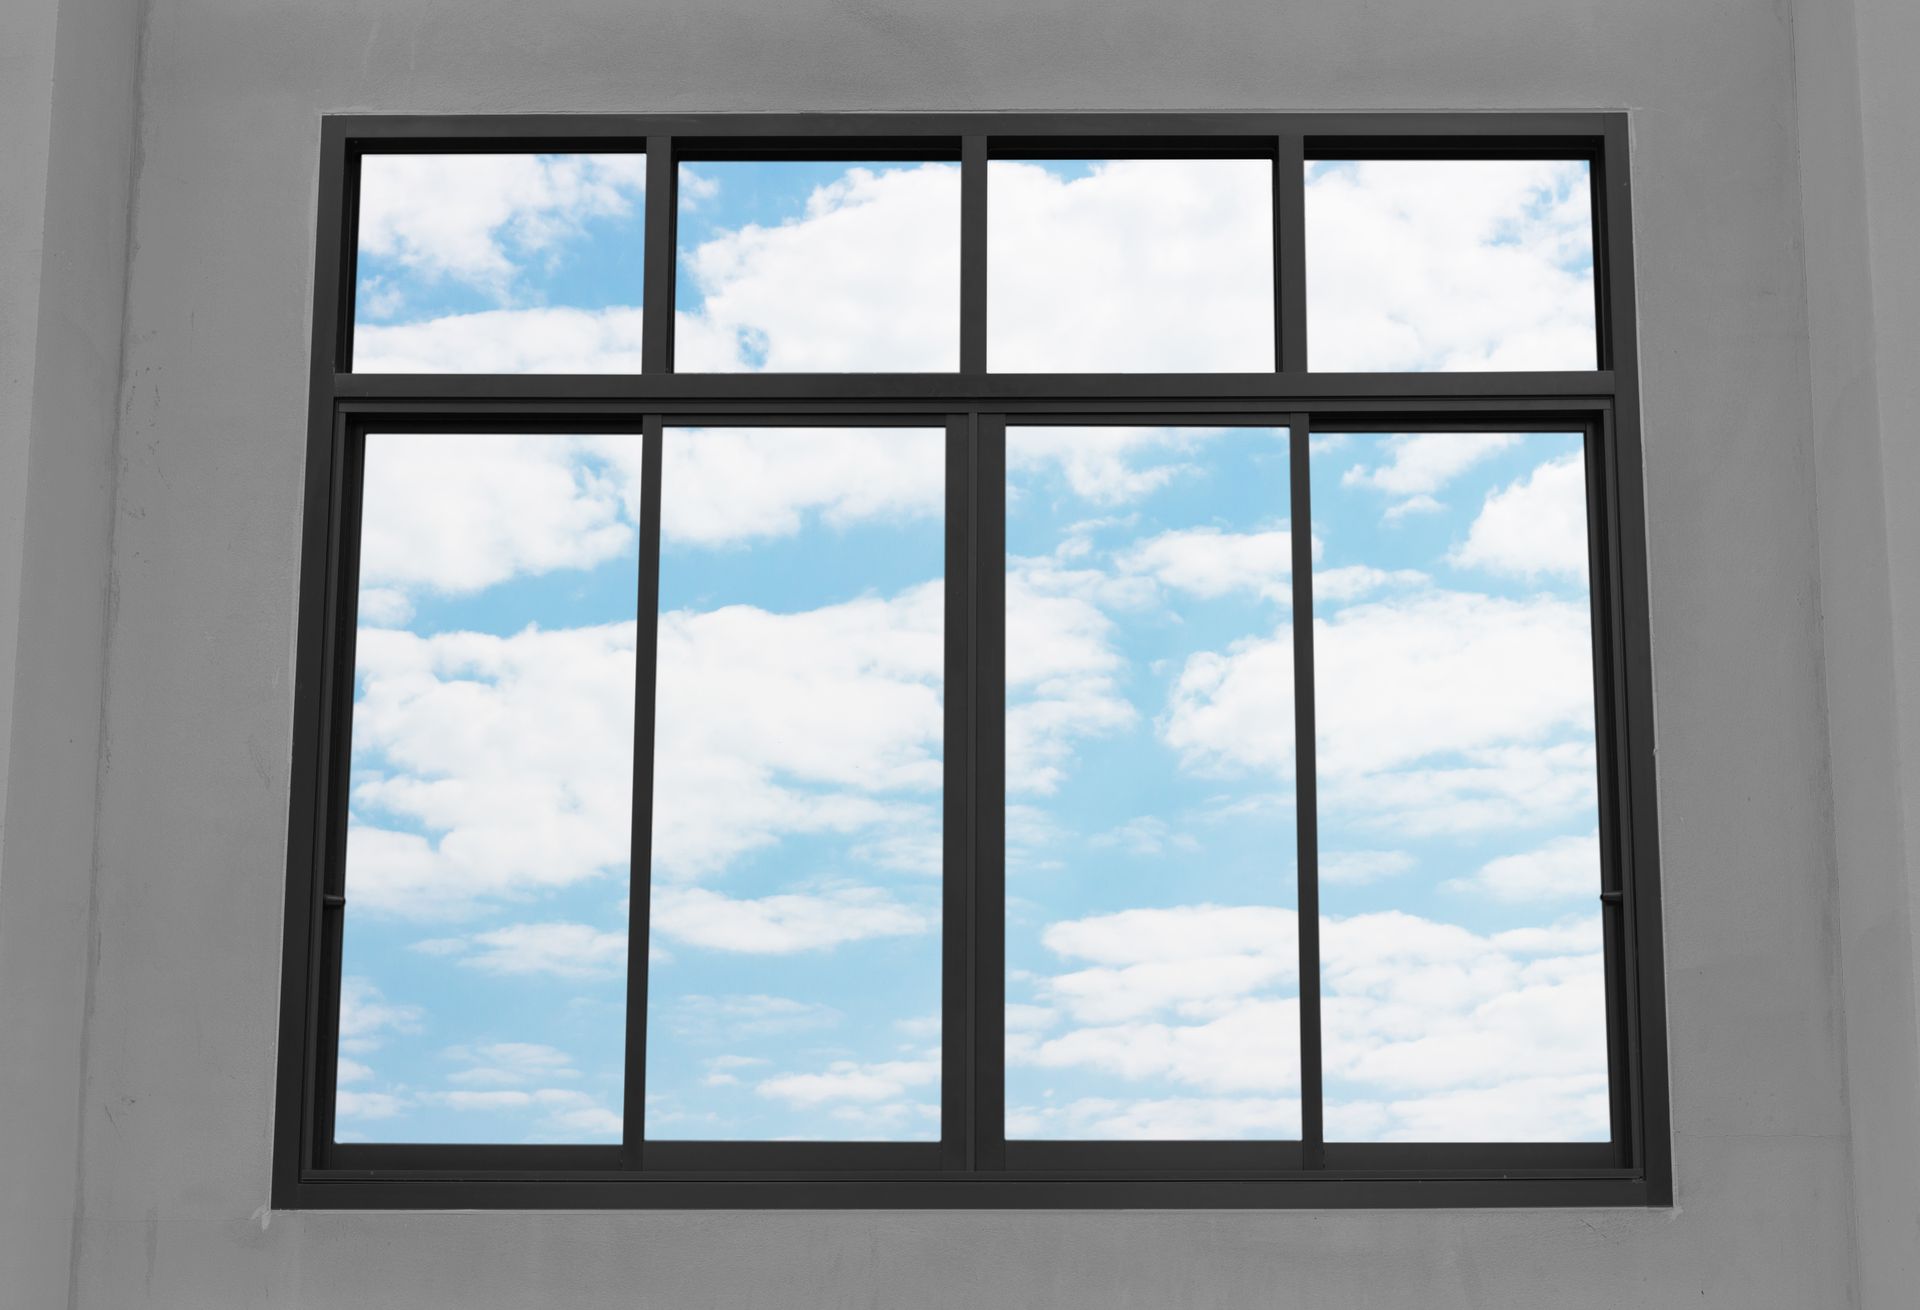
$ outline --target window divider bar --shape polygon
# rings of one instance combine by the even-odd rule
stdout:
[[[627,953],[626,1037],[622,1147],[622,1168],[636,1170],[643,1167],[647,1036],[648,950],[650,938],[651,849],[656,707],[663,445],[663,417],[655,414],[643,417],[639,573],[636,601],[635,686],[629,877],[629,919]]]
[[[1305,213],[1304,138],[1297,134],[1280,136],[1276,143],[1274,205],[1275,256],[1274,260],[1277,368],[1282,373],[1305,374],[1308,369]]]
[[[964,374],[986,373],[987,332],[988,172],[988,139],[980,134],[962,138],[961,168],[960,353],[959,371]]]
[[[1325,1164],[1320,987],[1316,741],[1313,650],[1312,531],[1310,483],[1310,414],[1294,412],[1289,424],[1290,516],[1295,733],[1297,963],[1301,1081],[1301,1128],[1304,1168],[1321,1169]]]
[[[974,1058],[975,865],[972,822],[974,795],[972,736],[974,728],[973,695],[977,663],[972,618],[976,561],[972,541],[976,487],[972,415],[956,414],[948,418],[946,452],[946,528],[943,707],[942,850],[942,1013],[941,1131],[943,1168],[959,1170],[973,1169],[976,1156]]]
[[[975,657],[974,881],[975,982],[973,993],[975,1169],[985,1171],[1006,1169],[1005,1100],[1005,666],[1005,528],[1006,416],[976,414],[973,488]]]
[[[677,169],[674,156],[674,137],[663,135],[646,137],[646,165],[643,273],[642,372],[649,375],[672,373],[677,229]]]

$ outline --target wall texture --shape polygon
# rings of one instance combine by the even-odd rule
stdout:
[[[1880,0],[1818,0],[1795,11],[1823,628],[1834,797],[1836,910],[1847,1034],[1847,1070],[1855,1161],[1855,1206],[1862,1302],[1870,1306],[1903,1304],[1920,1280],[1920,1030],[1916,1028],[1915,865],[1920,777],[1920,528],[1908,510],[1920,488],[1912,415],[1920,398],[1919,242],[1913,217],[1920,202],[1920,164],[1911,145],[1920,126],[1920,96],[1905,65],[1920,42],[1920,7]]]
[[[1309,6],[1242,0],[975,0],[648,0],[466,0],[151,0],[144,36],[111,541],[112,595],[100,732],[86,1054],[70,1090],[82,1113],[71,1300],[76,1307],[699,1306],[1395,1307],[1842,1306],[1857,1302],[1847,1060],[1843,1035],[1822,580],[1816,434],[1854,431],[1852,417],[1815,418],[1805,273],[1795,38],[1787,0],[1369,0]],[[332,111],[495,112],[694,109],[1628,109],[1632,111],[1678,1204],[1672,1211],[920,1214],[271,1214],[268,1187],[318,117]],[[1911,587],[1920,541],[1889,538],[1881,551],[1909,590],[1864,654],[1890,690],[1896,661],[1920,652]],[[1905,874],[1892,834],[1919,840],[1895,793],[1860,886]],[[1905,21],[1899,0],[1858,0],[1861,49]],[[1893,59],[1861,59],[1860,95],[1897,95]],[[1920,745],[1920,702],[1907,682],[1895,740],[1874,749]],[[1889,121],[1855,145],[1865,162],[1909,148]],[[29,540],[25,590],[67,575],[35,560]],[[19,815],[21,724],[15,722],[11,814]],[[1901,195],[1889,191],[1868,211],[1897,224]],[[1876,395],[1911,374],[1882,357]],[[1844,251],[1818,268],[1859,278]]]
[[[140,5],[121,0],[16,0],[0,12],[0,338],[0,768],[0,1305],[59,1306],[69,1302],[92,908],[113,512],[112,477],[119,405]]]

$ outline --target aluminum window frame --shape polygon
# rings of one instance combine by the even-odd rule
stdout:
[[[318,209],[272,1195],[275,1208],[1209,1208],[1537,1206],[1666,1206],[1672,1203],[1648,609],[1626,114],[1122,114],[715,114],[437,117],[337,115],[320,120]],[[1613,1135],[1609,1143],[1326,1144],[1321,1133],[1311,623],[1295,624],[1302,1042],[1302,1140],[1295,1142],[1011,1142],[1004,1138],[1004,439],[1009,422],[1225,421],[1288,427],[1293,522],[1311,524],[1306,436],[1317,431],[1565,430],[1586,433]],[[646,966],[645,819],[650,809],[652,666],[645,609],[657,598],[660,447],[665,426],[734,423],[929,425],[947,430],[947,643],[942,962],[942,1137],[937,1143],[642,1142]],[[340,787],[351,709],[359,461],[367,432],[443,429],[638,432],[646,443],[629,973],[626,1140],[618,1146],[337,1145],[331,1133],[343,897]],[[646,151],[642,372],[623,375],[356,374],[351,372],[357,161],[365,153],[539,152]],[[986,372],[987,164],[993,158],[1256,157],[1274,161],[1275,370],[1256,374],[1030,374]],[[1593,192],[1597,370],[1573,372],[1315,373],[1307,371],[1305,162],[1314,158],[1567,158],[1589,162]],[[961,169],[960,369],[951,373],[674,373],[671,362],[679,163],[712,159],[958,159]],[[1294,613],[1311,614],[1311,568],[1295,561]]]

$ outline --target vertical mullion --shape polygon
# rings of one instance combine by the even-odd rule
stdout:
[[[1304,228],[1304,138],[1297,134],[1278,137],[1276,145],[1274,205],[1275,256],[1274,260],[1277,368],[1284,373],[1304,373],[1308,370],[1306,275],[1306,246]]]
[[[960,373],[978,375],[987,371],[987,220],[988,142],[985,136],[969,136],[962,138],[961,191]]]
[[[943,768],[942,951],[942,1166],[947,1169],[972,1169],[975,1157],[975,1124],[973,1110],[973,849],[971,824],[973,783],[971,739],[974,676],[972,508],[975,494],[971,415],[955,415],[948,418],[946,448],[946,510]]]
[[[1606,530],[1608,494],[1601,426],[1589,426],[1584,435],[1585,501],[1587,511],[1589,604],[1600,852],[1600,887],[1611,1137],[1623,1165],[1630,1159],[1634,1119],[1630,1091],[1633,1079],[1626,1020],[1633,994],[1632,980],[1624,966],[1626,951],[1621,831],[1621,764],[1615,707],[1619,703],[1614,681],[1619,664],[1615,649],[1613,570],[1609,565],[1610,533]]]
[[[1597,236],[1606,290],[1606,365],[1613,369],[1616,385],[1607,453],[1611,498],[1608,523],[1621,623],[1623,705],[1617,720],[1620,747],[1629,764],[1619,801],[1627,843],[1623,871],[1625,944],[1634,983],[1627,1016],[1635,1070],[1630,1090],[1635,1117],[1634,1162],[1645,1169],[1650,1203],[1664,1205],[1672,1201],[1670,1115],[1666,1092],[1665,986],[1661,971],[1662,927],[1657,907],[1659,872],[1651,657],[1633,269],[1628,127],[1625,115],[1610,116],[1604,134],[1597,187],[1604,224]]]
[[[630,840],[625,1064],[622,1157],[623,1169],[636,1170],[643,1166],[651,868],[651,857],[660,557],[660,522],[663,419],[657,414],[643,418],[639,565],[636,604],[635,698],[633,722],[633,759]]]
[[[1301,1078],[1301,1125],[1304,1168],[1317,1169],[1324,1166],[1324,1126],[1321,1046],[1316,737],[1313,637],[1312,530],[1309,465],[1310,415],[1296,412],[1289,426],[1292,611],[1294,670],[1298,971]]]
[[[357,651],[357,610],[365,435],[336,419],[334,475],[339,495],[327,605],[330,620],[330,664],[321,698],[329,751],[321,781],[319,934],[321,993],[318,1003],[317,1048],[315,1052],[314,1148],[320,1154],[334,1146],[346,900],[346,846],[349,818],[346,800],[350,780],[353,707]]]
[[[999,1171],[1006,1166],[1005,1111],[1005,507],[1006,421],[1004,415],[976,415],[973,496],[974,558],[974,618],[973,631],[975,716],[973,818],[975,836],[973,901],[974,1168]]]
[[[672,372],[676,249],[677,179],[672,136],[647,137],[643,273],[642,371],[646,374],[662,374]]]

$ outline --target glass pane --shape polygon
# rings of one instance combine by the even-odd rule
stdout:
[[[940,1133],[940,929],[944,633],[945,431],[922,429],[670,429],[665,433],[648,1000],[646,1134],[651,1139],[938,1140]]]
[[[1597,362],[1589,165],[1583,161],[1469,160],[1326,160],[1306,165],[1306,222],[1310,368],[1333,371],[1591,370]]]
[[[1274,366],[1272,163],[1266,160],[1169,160],[992,161],[989,166],[989,230],[988,352],[990,369],[1011,372],[1271,372]]]
[[[387,154],[362,157],[359,193],[353,367],[358,372],[627,373],[640,372],[645,155],[621,154]]]
[[[1578,433],[1316,435],[1312,454],[1314,529],[1323,551],[1314,576],[1326,1135],[1338,1141],[1605,1141],[1609,1136],[1594,704],[1583,439]]]
[[[1274,429],[1032,427],[1012,428],[1007,439],[1007,1134],[1012,1139],[1292,1139],[1300,1135],[1288,432]]]
[[[623,1089],[640,447],[638,436],[385,434],[367,437],[355,670],[336,1137],[344,1142],[619,1142]]]
[[[814,372],[955,371],[959,352],[960,175],[957,163],[718,161],[680,165],[679,272],[676,284],[675,367],[681,372],[764,371]]]

